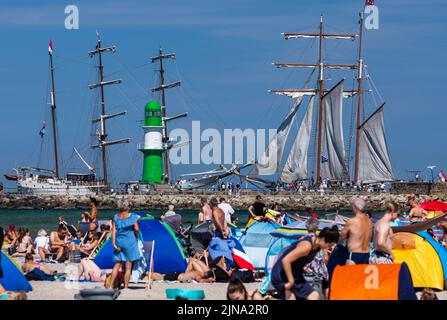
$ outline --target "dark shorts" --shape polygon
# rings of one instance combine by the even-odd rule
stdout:
[[[357,264],[369,264],[370,253],[358,253],[350,252],[348,256],[347,260],[351,260]]]
[[[177,281],[179,276],[182,273],[180,272],[171,272],[173,273],[168,273],[164,275],[164,280],[169,281]]]
[[[218,230],[215,230],[214,233],[214,237],[217,237],[223,239],[223,235],[222,231]]]

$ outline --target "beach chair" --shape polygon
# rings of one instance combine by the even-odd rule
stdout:
[[[88,259],[95,259],[96,255],[99,251],[105,242],[110,238],[111,234],[111,232],[103,232],[101,236],[98,241],[98,243],[93,249],[90,254],[89,253]]]
[[[152,277],[154,266],[154,255],[155,241],[143,241],[144,252],[145,254],[145,258],[148,263],[146,269],[146,273],[148,277],[147,285],[147,289],[151,289],[153,281],[152,282]]]

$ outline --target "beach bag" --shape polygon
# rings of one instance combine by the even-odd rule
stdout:
[[[81,261],[81,253],[79,249],[69,250],[69,259],[71,263],[80,263]]]
[[[250,270],[244,270],[236,269],[238,270],[234,270],[231,275],[230,280],[236,279],[236,278],[240,280],[240,281],[244,283],[248,283],[255,282],[254,276],[252,271]]]

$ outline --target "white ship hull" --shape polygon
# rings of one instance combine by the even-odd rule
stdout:
[[[19,193],[30,195],[64,195],[85,196],[92,195],[97,193],[99,189],[104,186],[99,183],[95,184],[94,182],[90,183],[80,183],[71,181],[63,180],[46,179],[46,181],[38,180],[31,178],[25,179],[19,179],[17,182],[17,188]]]

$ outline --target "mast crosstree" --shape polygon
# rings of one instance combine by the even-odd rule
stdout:
[[[170,183],[171,179],[170,169],[169,154],[169,138],[167,124],[168,121],[173,119],[168,119],[166,111],[166,99],[165,90],[177,87],[181,85],[181,81],[176,81],[172,83],[165,83],[165,77],[164,75],[165,71],[163,65],[163,59],[173,59],[177,58],[175,53],[164,54],[162,48],[159,48],[159,54],[151,58],[152,63],[159,61],[159,67],[160,85],[157,87],[151,89],[152,92],[157,92],[161,91],[161,105],[162,127],[162,139],[163,147],[166,151],[163,153],[164,173],[164,179],[166,183]]]
[[[111,145],[126,143],[130,142],[130,138],[107,141],[106,121],[115,117],[125,115],[126,111],[113,114],[106,114],[105,100],[104,87],[110,85],[122,83],[122,79],[111,80],[107,81],[104,80],[104,67],[102,59],[102,53],[107,52],[116,53],[116,46],[104,47],[101,46],[101,38],[97,32],[97,42],[96,49],[88,52],[89,56],[92,58],[96,55],[98,55],[98,66],[99,82],[94,84],[88,85],[90,89],[100,88],[101,106],[101,113],[100,118],[91,120],[93,124],[100,122],[100,129],[98,133],[98,144],[90,146],[93,148],[101,148],[103,175],[103,180],[105,188],[108,189],[109,187],[108,170],[107,147]]]
[[[317,141],[316,174],[316,181],[320,181],[321,175],[322,151],[322,135],[324,107],[323,97],[331,91],[325,89],[324,69],[337,69],[354,70],[362,67],[361,58],[361,48],[359,51],[359,60],[358,64],[340,64],[326,63],[323,58],[324,40],[328,39],[343,40],[356,40],[357,36],[353,34],[340,34],[324,33],[324,27],[323,16],[320,16],[319,33],[293,33],[287,32],[282,34],[286,40],[291,39],[305,38],[310,39],[319,39],[318,54],[318,63],[288,63],[276,62],[272,64],[279,68],[318,68],[318,75],[317,88],[313,89],[296,89],[274,90],[270,90],[272,93],[289,96],[294,98],[307,95],[313,96],[318,95],[319,104],[317,133],[316,137]],[[362,92],[361,83],[360,79],[359,86],[356,90],[343,90],[343,97],[349,97]],[[361,77],[361,72],[359,69],[359,74]]]

